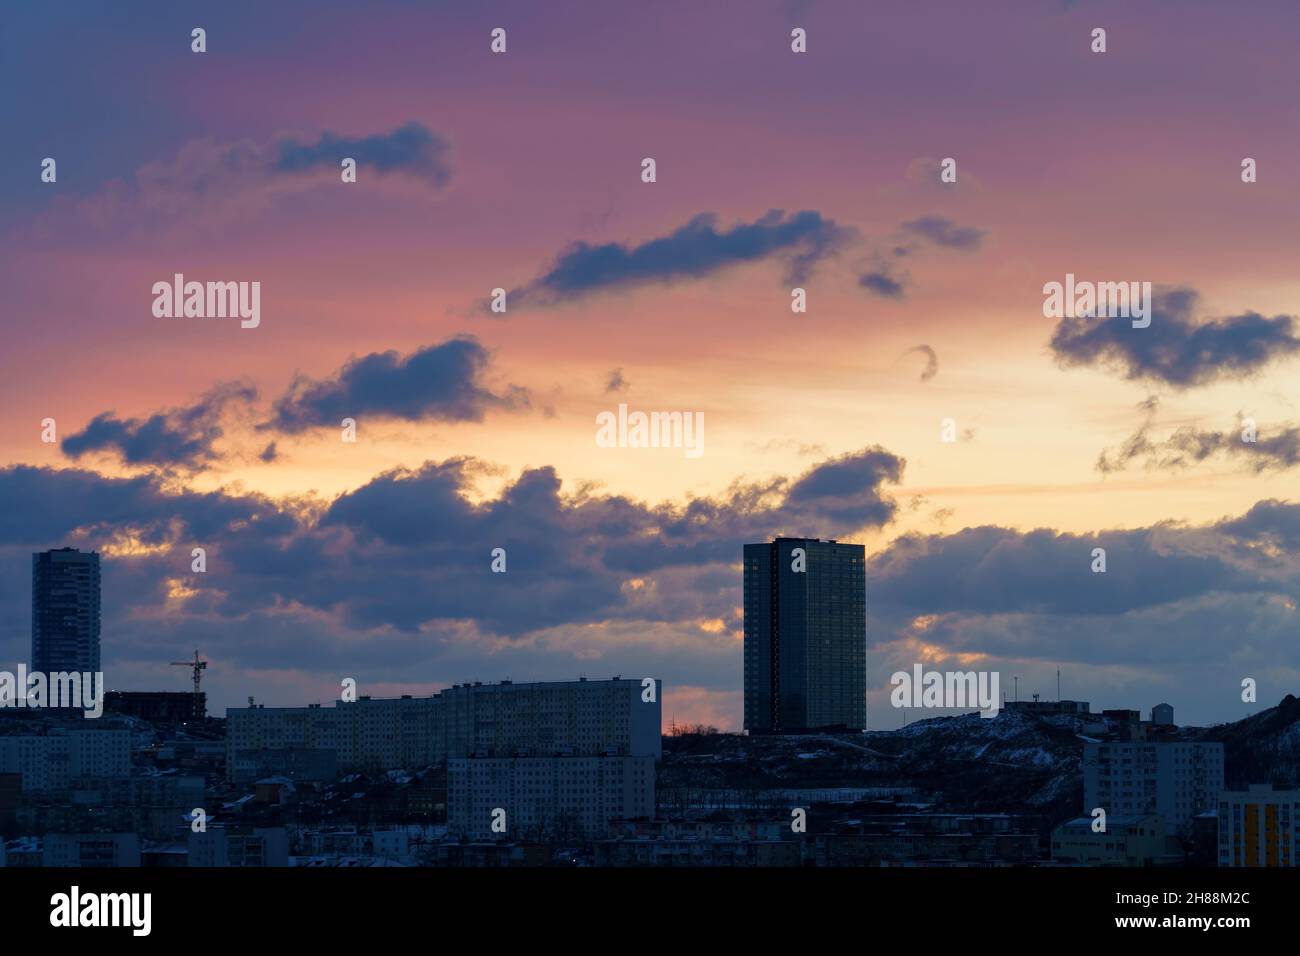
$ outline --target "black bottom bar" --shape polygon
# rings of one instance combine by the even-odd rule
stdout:
[[[1199,934],[1226,942],[1255,930],[1277,932],[1294,925],[1295,870],[1002,868],[682,869],[182,869],[111,870],[0,868],[0,909],[12,939],[36,931],[67,935],[72,927],[52,927],[53,896],[63,894],[70,909],[73,885],[83,906],[90,894],[149,893],[149,938],[173,942],[284,942],[376,943],[375,933],[431,933],[430,942],[449,930],[483,934],[483,941],[526,933],[553,942],[571,934],[574,943],[591,942],[593,931],[612,930],[662,945],[666,932],[683,946],[700,939],[768,941],[785,931],[803,934],[807,948],[817,942],[806,934],[843,929],[868,939],[877,934],[915,936],[918,947],[944,942],[987,943],[1013,932],[1057,933],[1047,939]],[[132,938],[131,927],[77,928],[84,938]]]

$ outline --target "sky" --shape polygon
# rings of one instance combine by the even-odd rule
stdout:
[[[914,665],[999,671],[1004,690],[1082,698],[1098,709],[1173,704],[1180,724],[1238,720],[1300,687],[1300,300],[1294,4],[1078,0],[964,2],[452,3],[63,2],[0,11],[0,323],[0,668],[29,658],[31,552],[68,545],[103,554],[103,667],[111,689],[187,689],[188,673],[168,664],[201,651],[210,707],[330,702],[348,676],[369,694],[427,693],[463,680],[654,676],[664,681],[664,721],[741,728],[741,545],[781,534],[861,542],[867,549],[868,726],[882,730],[925,715],[891,708],[889,676]],[[1044,285],[1071,275],[1094,282],[1151,282],[1151,326],[1114,316],[1045,317]],[[703,415],[703,449],[601,447],[596,420],[618,408]],[[156,315],[154,284],[187,281],[260,283],[260,321]],[[1258,704],[1240,699],[1245,677],[1258,682]]]

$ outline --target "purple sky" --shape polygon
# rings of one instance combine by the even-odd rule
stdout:
[[[1300,548],[1298,367],[1296,5],[1160,2],[806,3],[70,3],[0,12],[0,154],[4,362],[0,395],[0,668],[29,654],[31,551],[68,544],[104,552],[104,660],[111,687],[184,690],[186,675],[166,663],[202,651],[211,706],[330,701],[348,676],[366,693],[425,692],[457,681],[651,675],[665,680],[665,718],[740,726],[740,545],[779,533],[855,540],[868,546],[869,725],[896,727],[887,678],[914,663],[1000,670],[1003,687],[1052,696],[1059,666],[1065,694],[1112,708],[1174,703],[1181,722],[1243,717],[1240,679],[1255,677],[1265,707],[1300,685]],[[1154,284],[1153,325],[1045,319],[1043,285],[1066,277]],[[596,446],[595,417],[618,407],[704,413],[705,453]],[[262,321],[154,317],[152,286],[179,273],[192,280],[260,282]],[[510,290],[506,315],[485,309],[494,288]],[[1107,574],[1089,572],[1092,548],[1107,548]],[[489,572],[494,547],[507,548],[507,574]],[[340,180],[343,156],[358,159],[357,183]],[[488,49],[494,27],[508,31],[505,55]],[[190,52],[192,28],[207,30],[207,53]],[[808,53],[790,51],[793,28],[807,29]],[[189,571],[196,546],[209,552],[206,574]],[[957,159],[957,183],[939,182],[945,157]],[[340,441],[342,417],[357,420],[357,442]],[[806,290],[808,312],[791,312],[792,287]],[[643,158],[656,159],[657,182],[640,181]],[[57,160],[57,182],[40,181],[45,157]],[[41,442],[43,419],[55,419],[58,442]],[[1106,29],[1107,52],[1089,50],[1096,27]]]

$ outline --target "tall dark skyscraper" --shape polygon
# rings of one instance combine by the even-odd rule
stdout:
[[[32,670],[48,673],[100,671],[100,556],[97,552],[82,552],[72,547],[32,554]]]
[[[863,730],[866,722],[865,686],[866,681],[865,547],[815,539],[779,538],[772,542],[744,545],[744,727],[752,733],[777,733],[824,729]]]

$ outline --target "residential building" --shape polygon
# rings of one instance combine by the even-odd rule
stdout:
[[[1224,779],[1223,744],[1215,742],[1125,740],[1113,742],[1085,741],[1083,757],[1085,814],[1090,816],[1095,808],[1103,808],[1109,817],[1156,814],[1160,817],[1168,836],[1188,832],[1194,816],[1217,805]]]
[[[209,824],[205,831],[188,833],[188,865],[192,867],[287,867],[289,863],[289,843],[287,830],[283,827],[228,826]]]
[[[1105,830],[1098,832],[1093,829],[1097,821],[1091,816],[1079,817],[1060,825],[1051,832],[1052,861],[1097,866],[1115,866],[1138,867],[1153,865],[1166,855],[1167,839],[1164,825],[1158,816],[1152,814],[1108,815],[1105,820]]]
[[[369,698],[323,706],[272,708],[261,706],[227,709],[227,774],[230,779],[279,773],[290,777],[289,768],[276,767],[268,752],[334,751],[338,771],[410,769],[440,764],[453,757],[566,754],[580,755],[605,754],[661,757],[661,681],[605,680],[455,685],[431,697]]]
[[[47,673],[100,673],[100,555],[95,552],[82,552],[74,548],[63,548],[32,554],[32,671]]]
[[[1297,851],[1300,847],[1300,790],[1274,790],[1269,784],[1252,784],[1247,791],[1226,791],[1220,794],[1218,804],[1218,862],[1221,867],[1293,867],[1297,865]]]
[[[744,727],[751,733],[795,733],[814,730],[863,730],[866,724],[866,662],[865,547],[806,538],[779,538],[769,543],[745,544],[743,554],[744,612]]]
[[[448,826],[453,834],[475,838],[540,838],[553,835],[592,838],[606,836],[611,819],[652,818],[655,810],[655,760],[653,756],[592,755],[584,756],[490,757],[452,758],[448,764]]]
[[[139,837],[134,833],[51,833],[44,836],[42,865],[46,867],[140,867]]]
[[[1030,714],[1049,716],[1060,715],[1074,715],[1079,716],[1090,715],[1090,703],[1085,701],[1062,700],[1050,701],[1034,699],[1019,701],[1014,700],[1001,703],[1001,710],[1008,712],[1018,712]]]
[[[51,727],[44,735],[13,734],[0,737],[0,774],[11,773],[21,774],[23,791],[51,791],[66,790],[77,780],[95,780],[126,779],[131,775],[131,738],[129,730],[105,727],[90,729],[71,729]]]
[[[203,719],[206,715],[206,694],[188,692],[139,691],[109,691],[104,696],[104,712],[131,716],[154,722],[168,722],[181,723]]]

